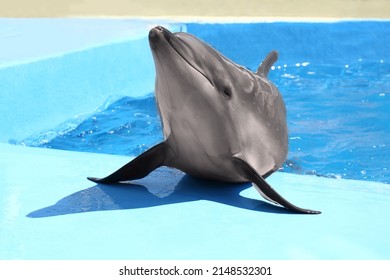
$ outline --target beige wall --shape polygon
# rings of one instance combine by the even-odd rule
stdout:
[[[125,17],[213,17],[278,17],[335,18],[390,18],[390,0],[194,0],[190,1],[184,0],[82,0],[0,0],[0,16],[5,17],[78,17],[82,16],[93,17],[97,16],[110,17],[120,16]]]

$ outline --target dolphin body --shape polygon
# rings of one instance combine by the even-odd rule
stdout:
[[[278,56],[276,51],[270,52],[255,73],[229,60],[207,44],[190,34],[179,32],[174,34],[159,25],[149,31],[149,41],[156,68],[156,80],[155,91],[157,103],[162,122],[165,141],[153,147],[105,178],[87,177],[93,182],[106,184],[143,178],[161,165],[179,169],[192,176],[226,182],[251,182],[265,199],[299,213],[316,214],[321,212],[297,207],[279,195],[264,179],[280,168],[286,158],[288,150],[288,132],[286,122],[286,109],[279,91],[267,78],[268,72]]]

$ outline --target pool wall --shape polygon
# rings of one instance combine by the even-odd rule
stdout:
[[[292,64],[306,62],[311,62],[319,64],[329,64],[344,65],[348,62],[358,61],[358,59],[369,60],[373,58],[389,59],[390,35],[389,21],[341,21],[298,22],[289,22],[285,21],[273,22],[230,23],[206,23],[202,24],[194,23],[188,23],[187,28],[188,32],[194,34],[215,47],[222,53],[237,63],[255,70],[268,52],[274,49],[279,52],[279,59],[275,65]],[[358,45],[350,38],[357,37],[362,44]],[[258,52],[258,61],[253,61],[253,56]]]
[[[17,41],[19,46],[3,44],[4,48],[0,65],[0,118],[1,122],[0,131],[0,142],[18,143],[27,137],[41,131],[46,131],[61,125],[67,126],[63,122],[79,115],[81,119],[101,106],[123,96],[129,95],[135,97],[141,96],[152,92],[154,88],[154,65],[150,51],[147,35],[149,27],[155,24],[147,22],[140,27],[138,21],[135,26],[127,24],[129,29],[138,27],[141,31],[135,35],[128,31],[123,32],[123,21],[117,21],[117,30],[115,26],[115,20],[106,20],[105,24],[111,25],[111,30],[98,31],[94,29],[96,33],[106,34],[108,38],[101,38],[98,45],[83,38],[84,45],[58,49],[58,45],[50,42],[57,39],[70,45],[67,41],[79,40],[81,36],[88,37],[91,30],[91,23],[97,24],[95,20],[57,20],[46,22],[54,29],[53,24],[59,29],[68,24],[75,25],[74,29],[66,30],[61,35],[49,33],[44,36],[40,34],[42,28],[46,28],[40,20],[9,20],[1,19],[0,23],[8,24],[21,39]],[[14,57],[12,48],[29,45],[34,31],[41,42],[49,52],[57,48],[50,57],[40,57],[33,53],[20,62]],[[19,26],[12,26],[21,22],[30,27],[25,33],[18,34]],[[179,24],[165,24],[174,31],[182,30],[186,26]],[[0,37],[0,41],[8,41],[8,36]],[[109,31],[118,35],[114,37]],[[90,35],[92,41],[96,36]],[[38,48],[39,44],[33,47]]]

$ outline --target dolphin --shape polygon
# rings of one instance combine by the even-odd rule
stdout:
[[[88,177],[93,182],[107,184],[143,178],[158,167],[165,166],[176,168],[192,176],[231,183],[250,182],[265,199],[298,213],[317,214],[322,212],[297,207],[282,197],[264,179],[278,170],[286,159],[288,148],[288,135],[285,104],[279,91],[267,78],[270,69],[278,57],[277,51],[271,51],[261,64],[255,73],[233,62],[193,35],[184,32],[172,33],[160,25],[149,31],[149,42],[156,70],[155,94],[163,129],[164,141],[143,153],[107,177],[102,178]]]

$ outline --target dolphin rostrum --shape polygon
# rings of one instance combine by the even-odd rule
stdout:
[[[110,175],[100,179],[91,177],[87,178],[93,182],[106,184],[143,178],[161,165],[179,169],[192,176],[227,182],[252,182],[259,193],[267,200],[299,213],[316,214],[321,212],[297,207],[279,195],[264,179],[280,168],[286,158],[288,147],[288,136],[285,105],[278,90],[267,78],[268,72],[278,56],[276,51],[270,52],[255,73],[229,60],[207,44],[190,34],[179,32],[174,34],[159,25],[149,31],[149,41],[156,68],[156,78],[155,91],[157,103],[163,126],[164,141],[143,153]]]

